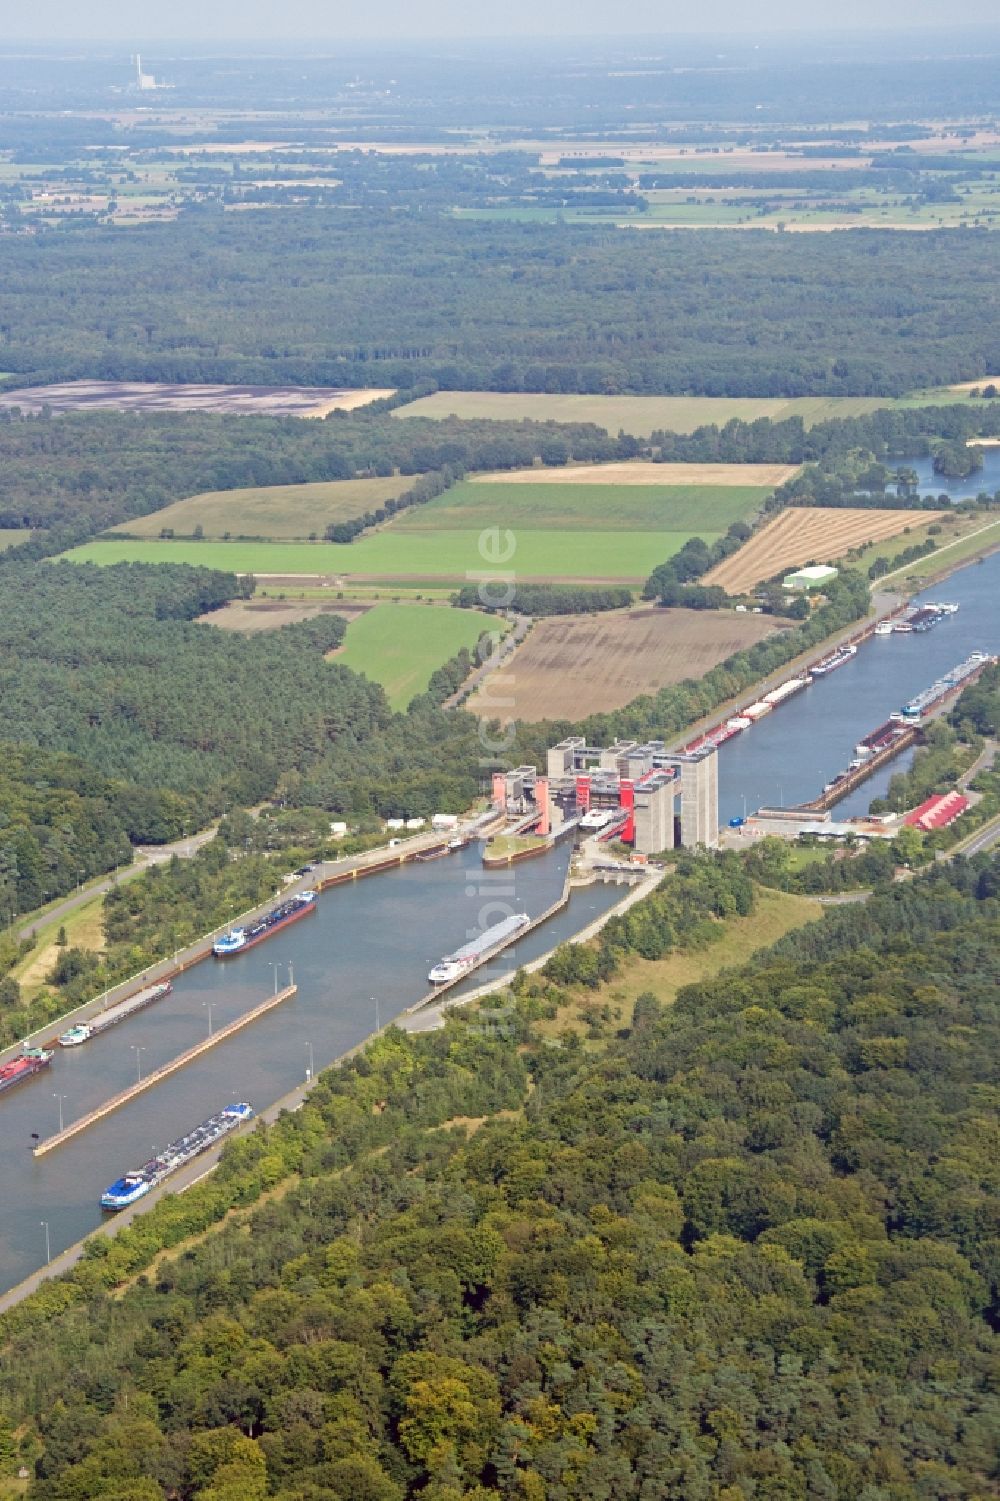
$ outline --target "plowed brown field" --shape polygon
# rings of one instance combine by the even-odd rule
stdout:
[[[943,512],[816,507],[812,508],[789,508],[781,512],[734,554],[708,572],[700,582],[723,587],[732,595],[742,594],[760,582],[787,570],[809,563],[829,563],[841,557],[852,548],[900,534],[909,526],[921,526],[942,516]]]
[[[544,719],[572,718],[621,707],[636,697],[690,677],[697,678],[730,655],[762,639],[777,629],[772,616],[644,607],[635,610],[584,616],[548,617],[537,622],[526,639],[500,671],[490,676],[465,706],[483,717],[532,722]]]

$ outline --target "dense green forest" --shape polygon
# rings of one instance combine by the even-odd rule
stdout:
[[[938,405],[885,408],[860,416],[834,419],[806,428],[801,417],[796,416],[776,422],[764,417],[749,422],[735,418],[723,426],[705,425],[689,435],[657,430],[650,437],[650,447],[655,457],[666,462],[752,462],[817,463],[830,470],[856,454],[869,454],[886,468],[893,461],[928,454],[935,438],[962,442],[968,438],[1000,435],[1000,403],[971,401]],[[867,488],[876,494],[890,485],[892,475],[872,470]]]
[[[271,1494],[282,1501],[628,1501],[924,1501],[995,1493],[995,1204],[997,1153],[991,1146],[997,1027],[1000,867],[981,859],[890,889],[795,933],[742,969],[685,989],[670,1008],[645,992],[625,1033],[597,1021],[589,1045],[537,1029],[574,995],[551,977],[519,982],[503,1001],[418,1038],[391,1031],[358,1058],[324,1075],[304,1110],[231,1146],[217,1175],[182,1197],[170,1198],[1,1321],[0,1463],[29,1462],[38,1501],[253,1501]],[[230,1210],[229,1221],[113,1298],[109,1292]],[[709,880],[722,900],[729,880],[692,866],[680,883]],[[637,929],[655,935],[664,904]]]
[[[238,592],[235,578],[206,569],[129,564],[107,568],[55,563],[4,562],[0,568],[0,704],[9,738],[78,756],[105,777],[126,784],[121,812],[132,837],[157,843],[204,825],[210,815],[274,795],[292,804],[357,814],[423,814],[467,806],[480,789],[480,746],[473,718],[441,714],[425,695],[408,715],[391,715],[382,687],[325,658],[344,638],[344,621],[331,613],[276,631],[246,637],[195,620]]]
[[[434,493],[433,481],[442,470],[501,469],[530,465],[537,459],[553,464],[634,456],[637,440],[616,441],[591,424],[393,419],[389,401],[353,413],[339,412],[322,421],[256,416],[214,416],[196,413],[124,414],[101,412],[20,418],[0,409],[0,526],[95,530],[142,515],[197,492],[344,479],[359,474],[410,474],[426,476],[413,487],[417,504]]]
[[[720,232],[635,234],[580,226],[458,222],[447,216],[318,208],[297,213],[188,214],[171,223],[120,230],[95,228],[0,240],[0,317],[4,368],[32,379],[104,378],[405,386],[430,377],[447,389],[668,392],[738,395],[900,394],[913,388],[988,374],[1000,366],[997,330],[1000,240],[988,233],[774,235]]]
[[[146,827],[138,801],[133,813],[136,837],[162,839],[201,825],[208,815],[235,803],[250,804],[274,792],[284,771],[317,761],[332,741],[345,739],[358,746],[389,718],[383,690],[322,657],[343,639],[344,622],[329,615],[253,640],[195,623],[195,617],[237,593],[235,578],[206,570],[129,565],[107,570],[66,564],[30,563],[0,566],[0,698],[6,735],[15,740],[77,755],[107,777],[125,780],[150,792]],[[155,794],[164,787],[178,794],[172,818]]]
[[[131,837],[139,832],[132,818],[134,801],[154,803],[155,797],[130,784],[114,783],[77,757],[10,742],[0,743],[0,923],[11,923],[14,914],[29,911],[96,874],[132,861]],[[146,815],[139,815],[142,827],[146,825]]]

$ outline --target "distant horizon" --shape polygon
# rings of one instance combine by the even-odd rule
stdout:
[[[288,52],[317,42],[366,43],[431,46],[469,42],[557,40],[570,44],[596,40],[622,45],[644,40],[685,39],[690,40],[847,38],[853,35],[929,33],[956,34],[975,29],[1000,30],[994,0],[955,0],[945,20],[937,0],[842,0],[818,21],[803,24],[798,0],[757,0],[749,7],[741,0],[709,0],[695,12],[662,4],[662,0],[632,0],[622,8],[611,31],[603,0],[508,0],[498,26],[494,9],[462,0],[426,0],[417,18],[404,0],[342,0],[332,9],[318,0],[287,0],[279,7],[270,0],[219,0],[211,7],[194,0],[174,0],[173,6],[139,16],[126,0],[89,0],[84,27],[76,0],[36,0],[34,5],[6,18],[1,52],[23,45],[48,47],[126,45],[140,32],[146,45],[215,46],[273,44]]]
[[[51,52],[67,48],[137,48],[166,45],[210,50],[261,46],[292,55],[321,41],[324,45],[431,48],[438,46],[488,45],[498,42],[528,45],[541,40],[573,46],[584,43],[622,48],[645,44],[661,45],[675,41],[718,46],[728,41],[744,43],[755,38],[762,42],[847,41],[853,38],[966,35],[971,32],[996,34],[1000,40],[1000,17],[944,23],[939,20],[915,20],[902,25],[891,23],[798,27],[731,27],[715,30],[674,29],[654,32],[544,31],[451,33],[408,35],[404,32],[335,34],[327,31],[300,34],[293,38],[260,32],[238,32],[205,36],[178,33],[137,36],[134,31],[84,36],[70,33],[57,37],[38,35],[6,35],[0,42],[0,55],[16,55],[31,47]]]

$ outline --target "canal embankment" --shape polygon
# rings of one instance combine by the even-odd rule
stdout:
[[[80,1133],[129,1103],[141,1094],[157,1086],[177,1071],[187,1066],[296,994],[297,986],[292,983],[273,994],[257,1005],[176,1057],[135,1082],[83,1116],[37,1144],[33,1150],[34,1157],[39,1157],[67,1143]]]
[[[222,1142],[172,1176],[132,1206],[110,1217],[98,1217],[84,1234],[56,1254],[48,1264],[35,1269],[0,1296],[0,1314],[28,1297],[45,1281],[67,1273],[85,1254],[86,1243],[95,1235],[112,1238],[132,1223],[138,1215],[148,1213],[167,1194],[183,1194],[213,1172],[226,1146]],[[516,969],[495,976],[468,994],[446,998],[436,995],[417,1009],[406,1007],[384,1025],[342,1050],[327,1067],[340,1067],[364,1050],[376,1035],[392,1024],[415,1034],[442,1026],[448,1009],[465,1006],[510,983]],[[665,872],[646,870],[638,883],[619,901],[589,921],[576,934],[561,937],[544,952],[518,966],[528,972],[537,972],[563,942],[584,942],[594,937],[611,918],[624,912],[658,886]],[[320,1076],[317,1072],[299,1082],[257,1113],[256,1123],[273,1123],[280,1115],[300,1109]],[[532,927],[559,917],[574,884],[564,878],[560,897],[541,913]]]
[[[55,1046],[57,1036],[72,1026],[91,1021],[112,1005],[128,998],[142,987],[174,979],[212,956],[212,945],[217,938],[234,927],[248,925],[268,911],[278,900],[311,887],[321,892],[335,886],[398,869],[416,860],[421,853],[440,846],[442,839],[440,831],[429,831],[405,839],[396,847],[384,846],[355,855],[318,863],[307,876],[283,884],[265,901],[243,912],[235,914],[189,944],[55,1018],[45,1021],[28,1033],[21,1042],[0,1050],[0,1062],[17,1057],[25,1046]],[[484,837],[503,819],[501,815],[489,810],[469,823],[467,829],[473,838]]]

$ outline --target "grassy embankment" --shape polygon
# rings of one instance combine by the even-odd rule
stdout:
[[[914,512],[914,521],[906,531],[873,544],[863,549],[856,558],[848,558],[850,565],[865,573],[876,560],[882,559],[889,563],[903,550],[933,540],[936,544],[935,552],[906,566],[904,572],[892,575],[898,583],[906,576],[933,573],[951,561],[974,555],[990,534],[982,529],[1000,525],[1000,518],[995,522],[980,513],[956,512],[955,514],[919,523]],[[872,586],[877,589],[881,581],[877,579]]]
[[[31,1002],[47,987],[46,982],[63,948],[57,941],[61,930],[65,932],[65,947],[74,947],[97,953],[104,952],[105,942],[103,926],[103,894],[98,894],[89,901],[60,918],[52,920],[39,929],[30,952],[15,965],[11,972],[12,976],[20,985],[23,1000]]]
[[[683,987],[709,978],[726,968],[741,965],[755,952],[770,945],[790,931],[820,917],[823,909],[817,900],[758,887],[756,909],[750,917],[727,919],[716,942],[694,951],[676,952],[661,960],[648,961],[631,954],[622,972],[595,991],[580,990],[554,1018],[534,1023],[541,1034],[557,1038],[570,1031],[584,1036],[590,1029],[588,1018],[607,1005],[614,1013],[617,1026],[629,1025],[637,996],[652,990],[661,1002],[671,1002]]]

